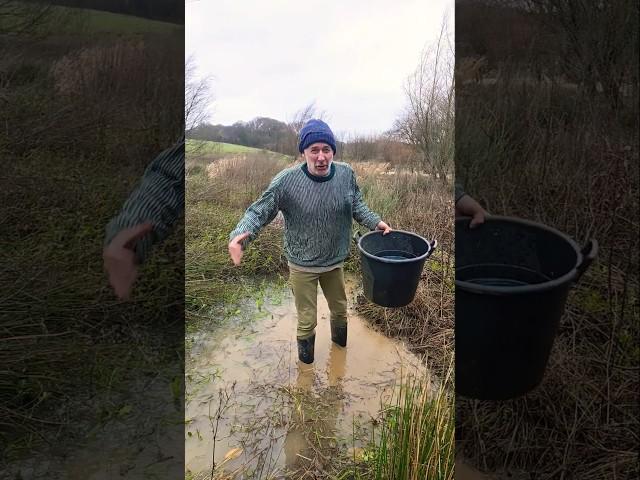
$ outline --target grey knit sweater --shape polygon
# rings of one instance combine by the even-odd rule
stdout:
[[[458,201],[466,194],[460,184],[456,183],[455,185],[454,198],[456,205]]]
[[[330,266],[341,262],[348,256],[351,237],[352,218],[372,231],[382,219],[367,207],[357,184],[355,175],[349,164],[333,161],[328,175],[324,177],[313,176],[306,168],[306,163],[286,169],[275,176],[267,189],[258,200],[249,207],[236,227],[230,234],[230,239],[245,232],[251,232],[243,247],[255,239],[260,230],[274,219],[281,210],[285,221],[284,246],[285,255],[291,263],[305,267],[321,267]]]
[[[183,135],[176,144],[160,153],[148,166],[138,186],[130,195],[122,207],[121,211],[112,219],[106,227],[104,245],[108,245],[121,230],[149,221],[154,224],[152,232],[136,242],[135,249],[136,256],[139,262],[144,262],[148,257],[153,245],[162,241],[167,237],[175,221],[184,214],[185,192],[184,182],[185,156],[185,140]]]

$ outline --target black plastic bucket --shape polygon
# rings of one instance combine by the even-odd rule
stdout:
[[[385,236],[381,231],[372,231],[363,235],[356,231],[355,238],[360,254],[364,293],[366,298],[372,302],[384,307],[401,307],[411,303],[415,295],[425,261],[431,254],[438,243],[434,240],[430,242],[415,233],[398,230],[393,230]]]
[[[597,241],[591,240],[582,249],[568,236],[543,224],[511,217],[489,216],[483,225],[470,230],[468,218],[457,219],[455,224],[456,264],[455,319],[456,393],[471,398],[487,400],[503,400],[521,396],[536,387],[542,380],[554,339],[570,288],[583,274],[597,254]]]

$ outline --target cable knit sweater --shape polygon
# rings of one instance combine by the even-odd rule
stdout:
[[[285,221],[284,244],[285,255],[291,263],[305,267],[321,267],[330,266],[341,262],[348,256],[351,237],[352,219],[373,231],[381,220],[380,216],[370,210],[365,203],[356,181],[355,173],[347,163],[333,161],[328,176],[321,177],[313,175],[308,171],[306,163],[286,169],[275,176],[267,189],[258,200],[249,207],[236,227],[230,234],[230,239],[245,232],[250,232],[250,236],[244,241],[244,248],[251,241],[255,239],[260,230],[274,219],[281,210]]]
[[[153,245],[161,242],[168,236],[173,225],[178,218],[184,214],[185,192],[184,182],[185,156],[185,140],[183,135],[178,142],[158,155],[147,168],[140,183],[125,202],[121,210],[108,224],[105,231],[104,246],[108,245],[121,230],[149,221],[153,223],[154,227],[152,232],[136,242],[134,250],[139,262],[144,262],[148,257]]]

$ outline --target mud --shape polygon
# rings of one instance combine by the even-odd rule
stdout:
[[[346,349],[331,343],[328,306],[319,288],[318,295],[318,325],[316,329],[315,362],[311,365],[300,364],[297,357],[295,308],[291,292],[286,288],[269,292],[263,305],[247,306],[230,326],[197,333],[187,358],[186,447],[186,472],[195,478],[211,470],[214,459],[219,471],[237,472],[235,478],[264,478],[269,471],[273,478],[286,478],[286,472],[325,468],[335,456],[363,447],[370,435],[371,425],[401,377],[408,374],[425,374],[421,362],[400,343],[375,332],[350,308],[348,342]],[[348,280],[348,291],[353,305],[353,279]]]

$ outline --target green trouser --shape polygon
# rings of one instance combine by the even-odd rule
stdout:
[[[306,339],[314,333],[317,322],[317,286],[319,282],[329,307],[331,324],[335,326],[342,326],[347,324],[347,300],[345,288],[343,267],[323,273],[316,273],[302,272],[290,270],[290,283],[294,296],[298,320],[297,331],[297,338]]]

